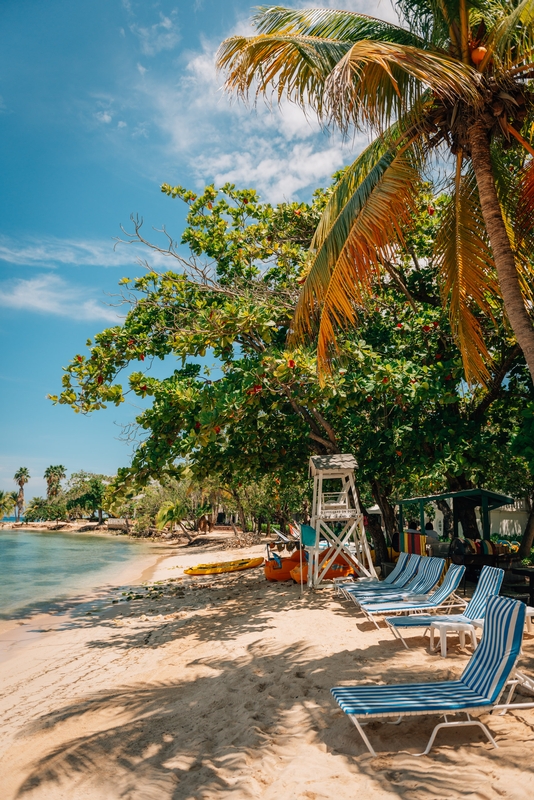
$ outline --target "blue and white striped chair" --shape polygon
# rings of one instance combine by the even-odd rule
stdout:
[[[441,558],[426,557],[421,560],[421,567],[414,579],[403,589],[395,591],[383,593],[372,593],[352,599],[361,609],[370,604],[384,603],[395,604],[413,597],[416,600],[421,600],[421,597],[428,594],[435,588],[441,577],[445,564],[445,560]]]
[[[384,581],[367,587],[365,582],[360,585],[359,584],[347,585],[343,587],[343,593],[347,598],[353,600],[358,606],[358,598],[377,594],[380,596],[388,596],[391,594],[396,594],[402,591],[408,591],[409,584],[419,580],[419,572],[423,562],[428,560],[416,555],[409,555],[402,572],[394,584],[390,584],[384,585]]]
[[[398,580],[404,571],[411,554],[401,552],[399,556],[397,563],[391,573],[382,580],[375,578],[359,578],[355,581],[351,581],[346,579],[338,579],[334,578],[334,583],[336,587],[336,593],[340,593],[346,586],[361,589],[365,588],[369,590],[379,587],[391,587],[396,585]]]
[[[446,604],[450,605],[465,605],[465,601],[453,596],[461,582],[465,569],[464,565],[450,565],[442,584],[434,592],[423,595],[390,600],[389,598],[383,602],[366,603],[360,602],[360,610],[378,627],[375,617],[387,614],[397,614],[409,612],[417,612],[421,613],[438,609]],[[443,564],[435,566],[434,578],[434,586],[440,578]]]
[[[488,598],[499,594],[505,571],[485,565],[482,570],[476,587],[471,599],[462,614],[432,615],[415,614],[406,616],[386,617],[385,620],[394,635],[401,639],[404,645],[408,650],[408,645],[401,633],[402,627],[411,629],[421,627],[425,628],[425,632],[435,623],[445,623],[473,626],[474,621],[484,620]]]
[[[481,644],[475,651],[459,680],[451,681],[390,685],[339,687],[332,689],[332,694],[344,712],[348,714],[357,728],[370,753],[377,756],[362,727],[362,722],[371,719],[406,716],[436,714],[444,717],[445,721],[435,726],[425,751],[418,755],[425,755],[430,751],[438,731],[443,727],[476,726],[480,727],[491,743],[497,745],[487,727],[469,715],[474,712],[500,710],[504,713],[515,706],[511,703],[513,692],[518,681],[515,672],[515,666],[520,653],[525,617],[525,604],[505,597],[491,597],[487,603],[486,621]],[[464,713],[468,716],[466,721],[448,721],[448,714]],[[507,684],[511,685],[506,702],[498,706],[502,692]],[[516,708],[534,707],[534,702],[517,704]]]

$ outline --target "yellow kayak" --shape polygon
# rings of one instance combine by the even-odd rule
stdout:
[[[186,575],[209,575],[214,574],[227,573],[244,570],[257,567],[263,564],[264,559],[262,557],[258,558],[249,558],[226,562],[219,562],[207,564],[202,564],[183,570]]]

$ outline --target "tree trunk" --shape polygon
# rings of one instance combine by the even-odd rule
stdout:
[[[437,506],[443,515],[443,534],[445,538],[450,539],[452,538],[453,528],[453,516],[452,511],[447,501],[443,499],[435,500]]]
[[[377,565],[389,561],[389,557],[386,543],[378,515],[370,515],[368,518],[367,528],[371,536],[375,552],[375,561]]]
[[[243,533],[247,532],[246,531],[246,521],[245,514],[238,492],[233,489],[232,493],[236,502],[239,520]]]
[[[390,541],[397,529],[397,524],[395,510],[388,498],[389,494],[386,489],[385,490],[377,480],[371,481],[371,489],[373,498],[379,507],[382,513],[382,517],[387,535]]]
[[[534,502],[531,501],[530,506],[530,511],[526,526],[522,536],[520,547],[518,553],[518,555],[521,559],[529,557],[534,541]]]
[[[103,523],[103,512],[101,508],[99,508],[98,511],[98,525],[102,525]]]
[[[534,382],[534,327],[527,312],[520,286],[514,256],[503,219],[495,185],[491,162],[489,138],[483,122],[479,120],[469,127],[469,139],[471,150],[471,157],[479,191],[482,212],[492,249],[505,309],[518,343],[522,350],[531,375]]]

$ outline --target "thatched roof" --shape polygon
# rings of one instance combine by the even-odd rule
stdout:
[[[314,475],[319,472],[342,471],[354,470],[359,467],[354,456],[347,454],[336,454],[338,455],[320,456],[311,456],[309,461],[311,474]]]

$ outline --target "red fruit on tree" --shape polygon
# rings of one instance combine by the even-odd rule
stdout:
[[[446,376],[445,379],[446,380],[448,381],[452,379],[452,374],[450,374]]]
[[[371,396],[367,396],[366,400],[368,401],[366,402],[372,402],[373,398]]]
[[[389,378],[388,377],[384,377],[382,381],[385,385],[386,384],[389,382]]]
[[[443,355],[439,353],[438,354],[437,353],[435,357],[436,359],[437,360],[441,360],[442,356]]]
[[[297,209],[295,212],[296,215],[299,216],[301,215],[301,211]]]
[[[431,329],[429,325],[424,325],[423,327],[423,331],[425,332],[429,332]]]
[[[143,386],[140,386],[141,391],[146,392],[147,390],[147,386],[145,385],[141,385]]]
[[[433,325],[436,329],[439,325],[438,321],[433,321]]]
[[[196,430],[200,430],[201,426],[200,422],[198,421],[197,421],[194,426]]]
[[[433,207],[429,206],[428,209],[428,213],[429,215],[433,215],[435,213],[435,209]]]
[[[404,328],[403,327],[402,323],[397,323],[396,327],[400,329]]]
[[[396,455],[400,457],[401,455],[402,457],[402,451],[398,450],[396,451]]]
[[[141,355],[139,357],[142,362],[143,360],[144,362],[145,358],[144,354],[140,354]]]
[[[248,204],[249,200],[247,198],[243,198],[242,202],[245,204]]]
[[[215,426],[214,430],[216,434],[218,434],[222,431],[221,430],[220,426]]]
[[[83,361],[83,357],[80,355],[78,355],[77,358],[78,362],[82,363],[81,362]]]
[[[293,359],[289,359],[287,363],[288,368],[293,369],[295,368],[296,364],[296,363]]]
[[[103,376],[101,375],[100,374],[97,378],[97,382],[99,385],[103,383]]]

